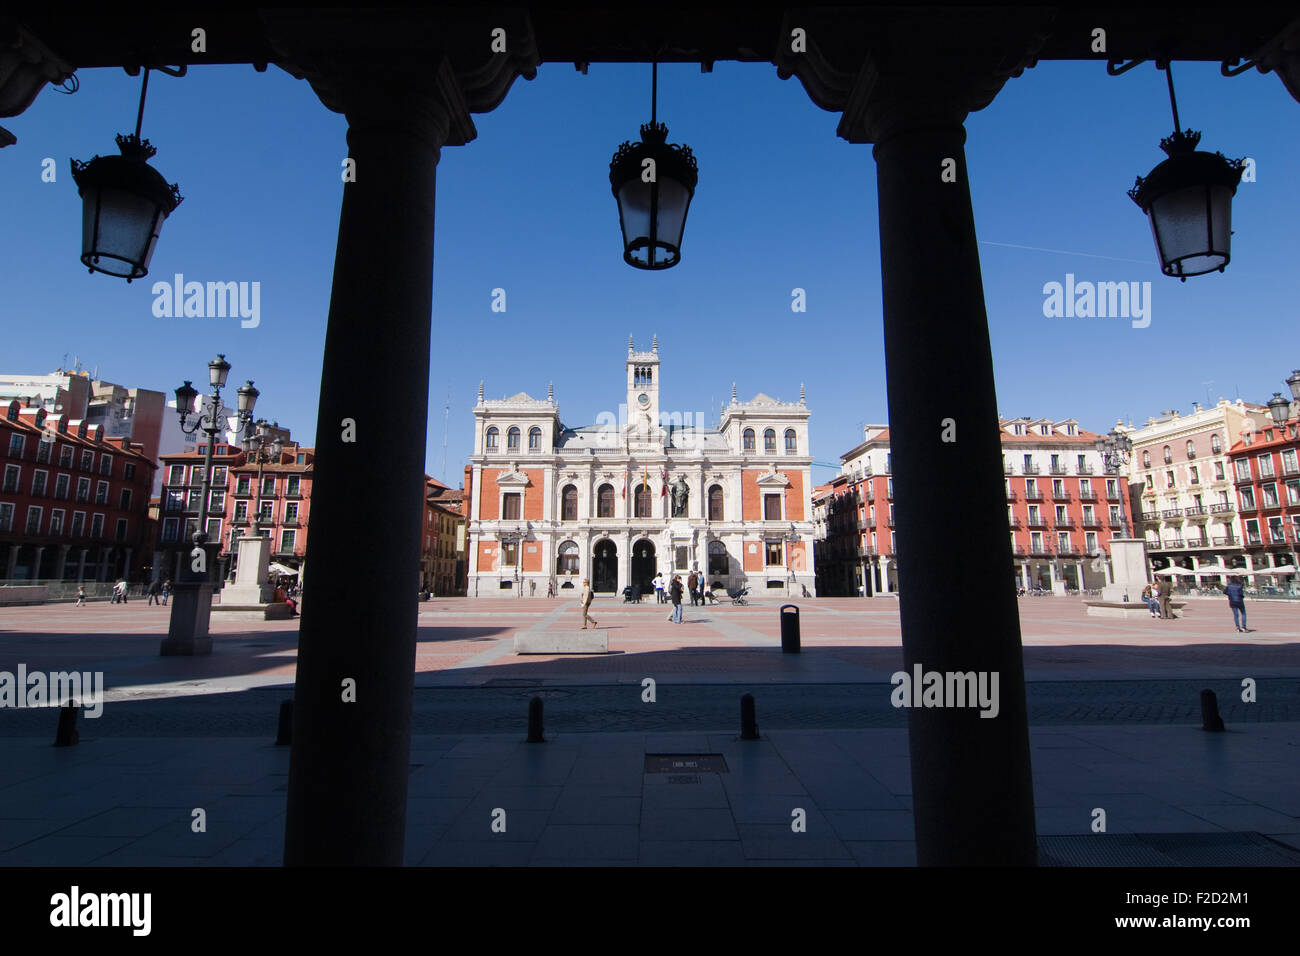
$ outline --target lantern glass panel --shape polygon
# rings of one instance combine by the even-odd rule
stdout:
[[[93,187],[88,189],[83,201],[83,263],[109,275],[134,278],[145,275],[156,244],[163,217],[160,209],[151,201],[135,193],[106,187]]]
[[[674,248],[680,250],[687,211],[691,197],[689,192],[677,179],[661,178],[659,182],[659,200],[657,230],[657,238],[662,242],[666,242]]]
[[[1230,208],[1232,193],[1231,187],[1198,185],[1173,192],[1152,202],[1150,213],[1153,232],[1166,275],[1193,276],[1216,270],[1228,262],[1230,250]]]
[[[643,182],[637,177],[633,177],[621,188],[618,195],[623,231],[624,247],[628,247],[638,238],[650,236],[651,184]]]

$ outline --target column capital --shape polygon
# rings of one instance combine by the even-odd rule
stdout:
[[[967,114],[989,106],[1006,81],[1036,64],[1036,55],[1050,37],[1050,24],[1056,12],[1043,8],[1036,17],[1024,9],[954,8],[941,26],[927,16],[898,16],[884,30],[865,9],[856,24],[846,23],[843,11],[796,10],[785,13],[780,43],[774,58],[781,79],[797,76],[816,106],[843,114],[836,133],[851,143],[880,143],[902,129],[961,126]],[[803,48],[794,51],[791,33],[800,28],[804,31]]]

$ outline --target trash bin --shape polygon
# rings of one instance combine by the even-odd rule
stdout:
[[[800,639],[799,608],[791,603],[780,607],[780,619],[781,643],[783,653],[800,653]]]

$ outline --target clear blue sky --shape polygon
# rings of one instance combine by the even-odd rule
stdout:
[[[837,115],[815,108],[796,80],[780,81],[771,65],[719,63],[710,75],[689,64],[660,67],[660,120],[699,157],[700,177],[678,268],[649,274],[624,265],[607,164],[615,148],[648,119],[650,66],[593,64],[585,77],[567,63],[548,63],[532,82],[518,80],[497,111],[476,116],[478,140],[443,151],[439,169],[427,471],[442,477],[443,407],[450,400],[446,480],[455,487],[472,439],[472,407],[480,378],[490,398],[525,391],[541,398],[552,380],[565,424],[588,424],[623,400],[626,339],[661,338],[663,410],[715,410],[736,380],[742,399],[761,391],[791,401],[806,382],[814,457],[828,463],[858,442],[860,422],[886,422],[875,167],[870,150],[836,138]],[[1300,360],[1295,289],[1300,173],[1300,108],[1273,74],[1221,78],[1216,64],[1175,64],[1182,124],[1205,132],[1201,147],[1256,159],[1259,181],[1241,186],[1234,204],[1233,259],[1226,272],[1179,282],[1160,276],[1147,220],[1124,192],[1163,158],[1157,142],[1173,128],[1164,78],[1150,63],[1114,79],[1097,63],[1044,63],[1009,82],[991,107],[969,117],[967,151],[1002,414],[1076,418],[1095,431],[1219,395],[1265,402]],[[312,443],[340,198],[345,121],[320,105],[307,85],[274,68],[198,67],[180,79],[152,73],[143,132],[160,150],[153,163],[186,197],[166,224],[148,277],[129,285],[79,265],[80,205],[67,160],[114,152],[113,135],[133,129],[140,81],[119,70],[83,70],[75,96],[45,89],[27,113],[3,122],[20,140],[0,153],[0,259],[5,265],[3,372],[48,373],[75,354],[111,382],[171,391],[186,377],[199,382],[213,353],[227,353],[234,383],[252,377],[262,392],[258,410]],[[150,284],[178,272],[195,281],[260,281],[261,326],[243,330],[235,319],[155,318]],[[1045,319],[1043,284],[1076,280],[1152,282],[1151,327],[1135,330],[1126,319]],[[364,400],[386,400],[385,382],[355,381]],[[807,314],[789,310],[794,286],[807,290]],[[41,160],[56,159],[58,182],[41,183]],[[508,312],[491,312],[492,289],[506,289]]]

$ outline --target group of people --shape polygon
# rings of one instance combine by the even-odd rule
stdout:
[[[1165,576],[1153,587],[1150,583],[1144,587],[1140,598],[1147,603],[1152,618],[1174,619],[1169,604],[1172,593],[1172,582]],[[1244,587],[1239,577],[1232,577],[1224,589],[1233,618],[1236,630],[1241,633],[1248,633],[1246,610],[1244,606]]]
[[[148,605],[158,604],[166,607],[172,588],[171,580],[167,579],[160,584],[157,580],[152,581],[148,587],[141,590],[148,595]],[[128,603],[131,584],[124,578],[116,582],[113,586],[110,593],[110,604],[123,604]],[[84,606],[86,602],[86,593],[85,586],[79,584],[74,606]]]
[[[690,595],[692,605],[701,605],[717,602],[703,574],[693,571],[689,574],[686,584],[682,588],[683,592]],[[655,591],[658,603],[668,603],[671,597],[672,582],[676,582],[680,585],[680,575],[673,575],[671,581],[666,582],[662,572],[657,572],[652,582]]]

